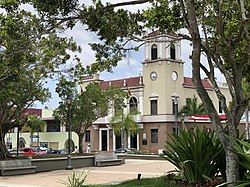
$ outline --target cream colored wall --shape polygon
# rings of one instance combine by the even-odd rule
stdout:
[[[150,115],[150,95],[151,97],[153,93],[154,94],[158,95],[158,114],[168,114],[172,112],[172,100],[171,96],[172,96],[174,92],[178,94],[183,92],[182,88],[183,78],[183,66],[182,62],[175,62],[164,60],[162,61],[151,61],[147,63],[143,64],[144,88],[144,96],[143,100],[144,106],[144,115]],[[158,75],[156,80],[154,81],[153,82],[150,78],[150,72],[155,71]],[[174,81],[173,79],[172,81],[172,74],[175,70],[178,74],[178,79]]]
[[[43,109],[42,112],[42,118],[54,117],[53,116],[53,110],[47,109]]]
[[[170,59],[170,41],[174,39],[172,36],[167,37],[166,35],[159,35],[154,38],[148,38],[148,42],[145,46],[145,61],[143,64],[143,75],[144,85],[143,103],[144,107],[143,112],[144,115],[150,115],[150,96],[154,95],[158,95],[158,114],[172,114],[172,96],[175,92],[179,96],[178,105],[180,110],[186,103],[186,98],[193,98],[193,95],[196,95],[201,103],[200,99],[195,89],[191,88],[185,88],[181,85],[185,82],[184,81],[183,62],[181,60],[181,45],[180,41],[175,41],[176,55],[176,61]],[[215,108],[219,111],[219,102],[217,96],[213,90],[207,90],[208,93],[214,104]],[[151,58],[151,47],[153,44],[157,44],[158,59],[154,60],[150,60]],[[225,88],[221,88],[222,93],[225,95],[228,105],[231,100],[231,97],[228,88],[223,87]],[[150,78],[150,73],[154,71],[158,74],[157,80],[153,81]],[[178,79],[173,81],[172,76],[173,71],[176,71],[178,75]],[[224,85],[225,84],[217,83],[220,85]]]
[[[68,133],[66,132],[51,132],[41,133],[40,131],[39,136],[39,142],[58,142],[58,149],[60,149],[64,148],[65,141],[68,139]],[[12,143],[12,147],[15,148],[17,147],[17,134],[15,133],[11,133],[6,135],[6,138],[8,138],[10,137]],[[19,137],[21,138],[21,137],[25,139],[26,143],[26,145],[24,146],[29,147],[30,145],[30,133],[20,133]],[[72,132],[72,139],[75,145],[78,146],[78,135],[74,132]],[[38,133],[34,133],[35,136]]]

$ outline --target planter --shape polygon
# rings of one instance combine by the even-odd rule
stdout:
[[[35,159],[31,159],[31,162],[33,166],[36,166],[36,172],[40,172],[57,170],[61,170],[66,169],[67,165],[67,157],[62,157],[58,158],[49,158]],[[94,156],[76,156],[71,158],[72,167],[75,168],[80,168],[94,166]]]

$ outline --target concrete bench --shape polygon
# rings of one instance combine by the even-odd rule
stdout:
[[[124,159],[118,159],[117,155],[115,153],[111,152],[103,152],[95,154],[95,156],[94,165],[98,167],[103,166],[107,166],[120,165],[124,163]]]
[[[31,161],[30,159],[15,159],[13,160],[8,160],[0,161],[0,166],[1,176],[19,175],[24,174],[30,174],[35,173],[36,166],[32,166]]]

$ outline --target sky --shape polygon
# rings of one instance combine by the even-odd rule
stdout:
[[[103,80],[107,80],[120,79],[138,76],[142,73],[142,68],[141,64],[144,60],[144,47],[142,46],[138,52],[132,51],[127,54],[127,57],[118,63],[117,67],[114,67],[112,73],[106,72],[101,72],[99,77]],[[84,67],[95,61],[95,55],[90,46],[89,47],[89,43],[99,42],[97,35],[94,33],[86,31],[86,27],[78,23],[73,29],[69,29],[62,33],[59,33],[63,36],[69,37],[73,37],[76,43],[81,46],[82,52],[78,55],[83,63]],[[56,83],[58,83],[54,80],[48,80],[48,83],[44,86],[50,89],[52,97],[49,101],[43,104],[39,103],[40,102],[35,103],[34,108],[46,108],[53,109],[57,107],[60,99],[55,91]],[[182,46],[182,51],[181,57],[184,62],[184,76],[191,77],[192,75],[192,69],[191,62],[189,58],[192,49],[189,43],[183,40],[181,44]],[[128,6],[122,8],[128,9],[128,10],[133,12],[144,9],[148,8],[150,5],[146,3],[142,5]],[[103,2],[108,2],[115,3],[122,2],[122,0],[103,0]],[[81,0],[79,1],[87,5],[91,4],[91,0]],[[30,6],[26,6],[22,7],[27,10],[34,11]],[[219,72],[218,75],[218,79],[223,81],[223,78]]]

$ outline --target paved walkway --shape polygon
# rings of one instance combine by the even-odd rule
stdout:
[[[120,166],[98,167],[90,167],[77,169],[74,171],[81,172],[85,171],[89,173],[87,177],[87,184],[112,184],[119,183],[123,181],[137,178],[137,174],[141,173],[144,178],[150,177],[154,177],[164,175],[166,172],[174,169],[174,166],[168,162],[163,160],[143,160],[127,159],[125,164]],[[65,185],[61,183],[66,180],[71,171],[63,170],[56,170],[58,171],[45,172],[27,175],[23,175],[6,177],[0,177],[0,187],[61,187],[65,187]]]

